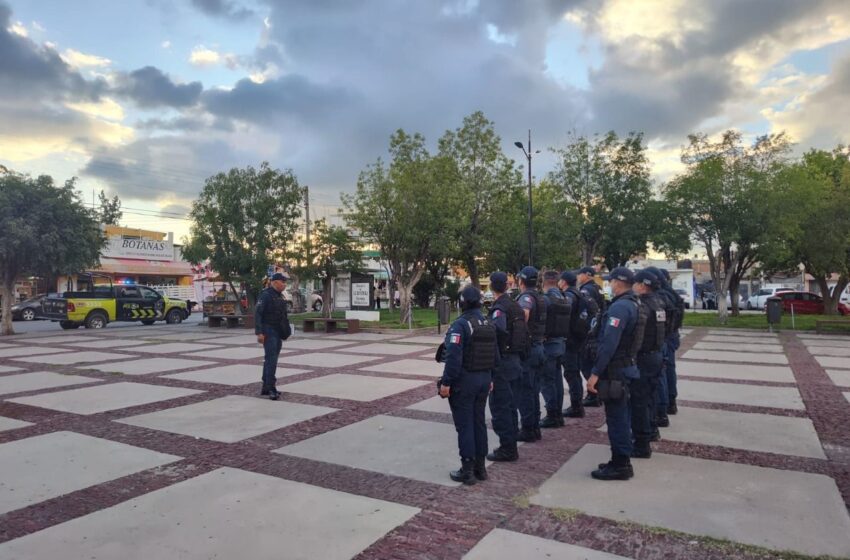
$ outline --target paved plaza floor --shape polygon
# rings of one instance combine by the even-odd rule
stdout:
[[[695,328],[685,334],[678,360],[679,409],[648,460],[634,460],[635,478],[627,482],[595,482],[588,473],[609,458],[603,408],[590,408],[583,419],[568,419],[565,428],[543,431],[543,441],[521,445],[518,462],[489,464],[489,480],[467,488],[448,479],[448,470],[458,467],[457,438],[447,401],[435,396],[434,381],[443,369],[432,357],[442,337],[432,333],[297,333],[284,345],[278,368],[279,402],[259,397],[262,351],[250,331],[176,325],[34,334],[0,340],[0,560],[94,558],[146,559],[387,558],[505,560],[548,558],[598,560],[850,558],[850,337]],[[489,431],[491,450],[499,439]]]

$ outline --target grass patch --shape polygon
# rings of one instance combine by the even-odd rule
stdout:
[[[376,322],[368,321],[361,321],[361,328],[408,329],[408,323],[400,323],[400,311],[396,310],[382,309],[380,312],[380,321]],[[412,327],[417,328],[432,327],[436,328],[437,324],[437,313],[435,309],[431,309],[413,308],[413,316]],[[322,313],[311,312],[291,316],[293,322],[297,324],[301,324],[304,318],[317,318],[322,316]],[[334,318],[344,319],[345,311],[335,311],[330,315]],[[458,315],[457,311],[450,314],[450,321],[456,319]]]
[[[577,517],[583,513],[582,511],[577,509],[571,508],[551,508],[550,511],[551,515],[560,521],[565,523],[574,521]]]
[[[530,497],[535,493],[535,489],[529,488],[521,494],[513,497],[511,501],[517,508],[524,509],[528,509],[530,506]]]
[[[762,314],[744,314],[736,317],[728,316],[726,323],[721,323],[716,314],[712,313],[694,313],[686,312],[683,323],[684,327],[736,328],[769,330],[766,315]],[[778,330],[815,331],[817,320],[829,320],[842,319],[842,316],[812,315],[796,315],[792,327],[792,319],[790,314],[783,314]],[[850,317],[848,317],[846,326],[842,325],[833,328],[837,332],[850,334]]]

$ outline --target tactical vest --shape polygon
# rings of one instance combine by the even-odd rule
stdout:
[[[546,310],[547,317],[545,334],[547,338],[564,338],[569,337],[572,311],[572,306],[569,300],[560,295],[556,296],[545,294],[549,299],[549,304]]]
[[[472,372],[492,370],[496,365],[497,340],[497,333],[495,328],[486,318],[472,318],[466,320],[469,332],[469,340],[465,345],[462,365],[465,370]]]
[[[571,321],[571,338],[578,341],[584,341],[589,335],[594,327],[594,319],[598,319],[599,309],[595,299],[586,293],[579,290],[574,287],[570,287],[567,291],[575,296],[575,305],[577,308],[573,310]]]
[[[535,300],[535,309],[530,312],[528,323],[527,323],[531,341],[536,343],[544,341],[546,331],[547,313],[544,299],[541,294],[535,290],[528,290],[520,294],[520,298],[527,294],[531,295]]]
[[[677,312],[675,300],[672,297],[669,290],[663,288],[655,293],[660,301],[665,311],[666,316],[665,331],[665,339],[674,333],[675,329],[676,318]]]
[[[286,301],[281,294],[272,288],[268,288],[265,290],[271,292],[268,305],[264,306],[262,317],[262,323],[277,328],[281,328],[284,322],[288,322],[286,307]]]
[[[666,333],[666,312],[659,297],[654,293],[650,293],[639,297],[641,304],[647,311],[647,320],[642,343],[639,354],[648,353],[659,352],[662,348]]]
[[[639,300],[635,294],[629,292],[617,298],[617,301],[623,300],[628,302],[636,307],[637,315],[637,320],[632,330],[624,330],[621,336],[618,346],[613,355],[609,364],[609,368],[621,368],[636,364],[636,358],[643,341],[644,333],[647,321],[647,308],[641,305]]]
[[[502,332],[497,330],[497,338],[501,354],[523,354],[527,352],[528,346],[528,329],[525,321],[524,314],[521,307],[505,293],[494,302],[493,309],[505,312],[507,332]]]

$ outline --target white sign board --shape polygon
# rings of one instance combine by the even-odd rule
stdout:
[[[174,261],[174,250],[172,241],[159,241],[140,239],[124,239],[120,237],[110,237],[103,251],[103,256],[114,258],[123,258],[162,261]]]
[[[353,283],[351,287],[352,298],[351,307],[370,307],[370,283]]]

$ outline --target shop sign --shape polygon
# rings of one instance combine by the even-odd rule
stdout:
[[[169,241],[161,241],[141,239],[126,239],[119,237],[110,237],[102,255],[106,257],[150,260],[161,261],[174,261],[174,256],[173,242]]]

